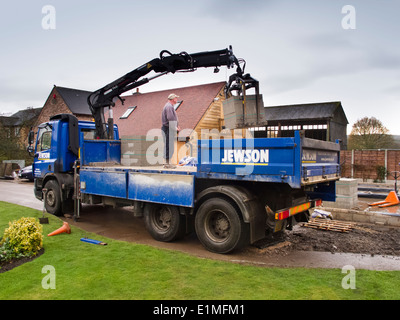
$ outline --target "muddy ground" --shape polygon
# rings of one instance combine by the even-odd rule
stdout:
[[[283,254],[293,251],[313,251],[337,253],[353,253],[373,255],[385,255],[400,256],[400,229],[367,224],[356,223],[350,231],[346,232],[339,232],[323,230],[318,230],[305,227],[300,224],[296,226],[292,231],[287,231],[283,237],[280,245],[270,246],[269,250],[280,252]]]

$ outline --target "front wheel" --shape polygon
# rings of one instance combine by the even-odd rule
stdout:
[[[45,203],[45,207],[47,212],[56,216],[60,216],[62,215],[61,204],[61,195],[60,188],[58,182],[54,180],[49,180],[51,181],[46,182],[45,187],[47,190],[46,194],[43,200]]]
[[[148,231],[152,236],[155,239],[159,241],[168,242],[180,239],[185,235],[186,229],[186,225],[185,216],[181,215],[177,207],[173,206],[164,205],[158,204],[147,204],[144,209],[145,226]]]
[[[213,198],[205,201],[199,208],[196,214],[195,221],[195,227],[197,236],[204,247],[213,252],[220,253],[227,253],[240,248],[248,243],[249,229],[249,225],[244,223],[237,210],[229,201],[221,198]]]

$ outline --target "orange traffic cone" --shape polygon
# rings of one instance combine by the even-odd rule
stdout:
[[[376,202],[369,204],[371,206],[379,206],[380,208],[385,207],[387,207],[399,204],[400,202],[396,192],[395,191],[391,191],[388,195],[384,201]]]
[[[54,231],[47,235],[50,236],[57,235],[62,233],[66,233],[70,234],[71,233],[71,229],[68,223],[66,222],[64,222],[62,227],[61,227],[58,229]]]

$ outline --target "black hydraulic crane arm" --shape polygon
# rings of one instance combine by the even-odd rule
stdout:
[[[173,54],[166,50],[160,51],[160,57],[152,60],[133,70],[122,77],[95,91],[90,94],[87,100],[96,124],[96,137],[100,139],[112,138],[112,129],[109,136],[107,133],[107,128],[104,116],[104,108],[109,108],[114,106],[115,98],[119,98],[123,102],[120,95],[125,92],[133,89],[147,83],[151,80],[166,74],[182,71],[190,72],[195,70],[200,67],[215,67],[214,72],[218,72],[220,66],[237,67],[235,74],[231,76],[225,90],[226,94],[234,89],[240,92],[251,87],[256,87],[258,92],[258,82],[252,78],[247,74],[243,74],[244,72],[240,65],[239,60],[233,55],[232,46],[227,49],[190,54],[183,52],[177,54]],[[158,74],[150,78],[144,77],[148,74],[153,71]],[[108,125],[111,129],[113,125],[112,117],[110,117]]]

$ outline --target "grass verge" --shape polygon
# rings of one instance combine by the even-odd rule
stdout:
[[[342,280],[345,275],[338,269],[270,268],[247,266],[225,262],[197,258],[183,253],[155,248],[149,246],[114,240],[92,234],[73,226],[71,235],[66,233],[47,238],[47,234],[61,226],[62,220],[49,215],[50,224],[43,226],[45,253],[32,261],[0,274],[0,300],[15,299],[50,299],[107,300],[118,299],[141,300],[203,300],[228,299],[232,300],[303,299],[309,300],[382,299],[400,299],[400,272],[356,270],[356,289],[342,289]],[[23,217],[41,217],[42,212],[13,204],[0,202],[0,237],[10,222]],[[53,266],[55,273],[55,289],[43,289],[42,282],[47,283],[49,273],[42,271],[45,266]],[[107,246],[92,245],[79,240],[86,237],[107,242]]]

